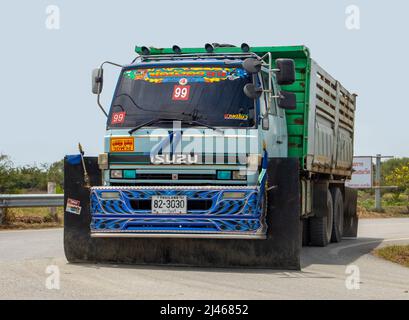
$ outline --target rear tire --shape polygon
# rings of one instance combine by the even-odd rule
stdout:
[[[331,190],[333,201],[333,224],[331,242],[333,242],[338,243],[342,241],[344,221],[344,203],[342,191],[337,187]]]
[[[333,203],[331,193],[328,189],[327,196],[327,211],[325,217],[314,217],[310,218],[309,224],[310,230],[310,242],[312,246],[316,246],[323,247],[327,246],[331,241],[333,225]]]

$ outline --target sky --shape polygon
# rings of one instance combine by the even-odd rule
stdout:
[[[134,45],[169,47],[176,43],[181,47],[203,46],[206,42],[259,45],[307,45],[314,59],[349,90],[358,94],[355,130],[355,156],[380,155],[409,156],[409,108],[406,99],[409,66],[407,62],[409,21],[407,17],[409,2],[400,0],[379,1],[375,0],[329,0],[233,1],[212,0],[202,1],[141,1],[15,0],[2,0],[0,6],[0,153],[9,155],[16,165],[50,163],[59,160],[66,154],[77,153],[77,145],[80,141],[88,155],[102,153],[105,128],[105,117],[97,106],[95,97],[91,92],[91,70],[107,59],[125,65],[135,57]],[[102,104],[109,106],[119,70],[108,66],[105,70],[105,79]],[[56,12],[60,12],[58,21],[54,20]]]

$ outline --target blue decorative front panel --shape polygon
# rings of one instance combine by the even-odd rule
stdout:
[[[91,189],[91,232],[140,233],[194,233],[264,235],[266,230],[262,192],[256,187],[196,187],[188,186],[148,187],[95,187]],[[153,214],[151,210],[151,197],[160,196],[173,196],[177,195],[186,196],[187,200],[187,214]],[[233,193],[239,193],[241,197],[237,199],[228,198]]]

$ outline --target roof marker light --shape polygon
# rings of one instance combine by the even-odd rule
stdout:
[[[214,46],[212,44],[208,43],[205,44],[205,49],[207,53],[213,53],[214,49]]]
[[[181,48],[179,46],[175,45],[173,45],[172,49],[175,54],[181,54],[182,52]]]
[[[250,46],[246,43],[242,43],[241,46],[241,50],[244,52],[249,52],[250,50]]]
[[[149,47],[143,46],[141,48],[141,53],[144,55],[149,55],[150,53],[150,49],[148,48]]]

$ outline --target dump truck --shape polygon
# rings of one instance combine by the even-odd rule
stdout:
[[[240,47],[215,43],[196,48],[182,48],[176,45],[171,48],[135,47],[136,58],[129,64],[104,63],[92,72],[92,92],[97,95],[97,103],[107,118],[103,152],[96,157],[86,156],[81,147],[79,154],[65,156],[65,184],[64,246],[68,262],[101,262],[226,267],[300,269],[300,252],[303,245],[321,246],[357,235],[357,192],[344,186],[352,173],[356,95],[352,94],[312,59],[306,46],[276,46],[252,47],[244,43]],[[104,68],[107,64],[121,69],[110,107],[107,112],[100,99],[104,81]]]

